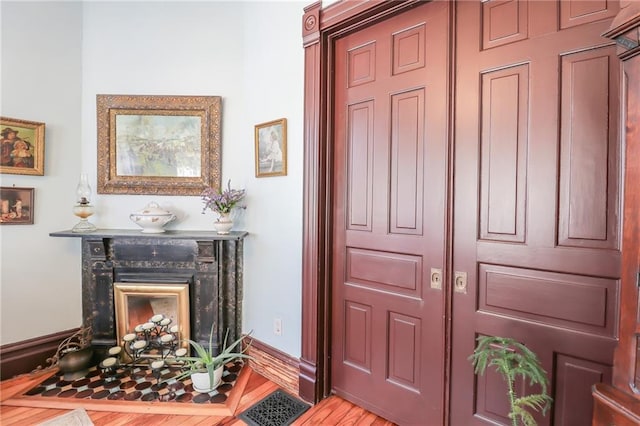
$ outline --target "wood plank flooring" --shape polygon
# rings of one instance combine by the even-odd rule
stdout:
[[[93,423],[97,426],[141,426],[158,425],[181,426],[243,426],[247,423],[235,417],[280,387],[252,370],[249,379],[234,416],[204,416],[184,415],[119,413],[107,411],[87,411]],[[304,426],[317,425],[336,426],[357,425],[394,426],[394,424],[336,396],[331,396],[312,407],[294,422],[292,426]],[[34,425],[62,414],[70,410],[10,406],[0,405],[0,422],[1,426],[20,425]],[[22,376],[0,382],[0,402],[28,389],[34,384],[38,383],[38,379],[33,379],[26,376]]]

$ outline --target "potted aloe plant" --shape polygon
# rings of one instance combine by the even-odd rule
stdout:
[[[192,384],[195,390],[199,392],[209,392],[217,387],[221,380],[224,365],[228,362],[237,358],[254,359],[245,353],[249,346],[243,348],[241,344],[247,336],[242,336],[231,344],[227,344],[229,329],[225,335],[222,351],[216,356],[214,352],[213,341],[214,330],[212,326],[209,338],[209,346],[205,347],[199,343],[189,339],[188,341],[193,350],[192,356],[184,356],[176,357],[176,361],[184,363],[185,370],[175,378],[179,380],[191,375]]]

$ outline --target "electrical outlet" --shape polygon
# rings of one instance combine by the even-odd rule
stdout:
[[[279,318],[274,318],[273,327],[273,333],[278,336],[281,336],[282,334],[282,320]]]

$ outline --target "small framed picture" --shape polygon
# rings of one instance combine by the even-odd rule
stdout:
[[[34,188],[4,187],[0,187],[0,224],[5,225],[25,225],[34,223]]]
[[[283,176],[287,176],[287,131],[286,118],[280,119],[256,125],[255,128],[255,163],[256,177]]]
[[[43,123],[4,117],[0,117],[0,144],[1,148],[0,165],[0,173],[8,174],[31,175],[44,175],[44,146],[45,124]]]

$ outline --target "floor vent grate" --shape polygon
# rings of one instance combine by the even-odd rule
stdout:
[[[307,404],[281,390],[277,390],[272,393],[245,411],[241,413],[238,417],[243,420],[250,426],[285,426],[290,425],[293,421],[311,407]]]

